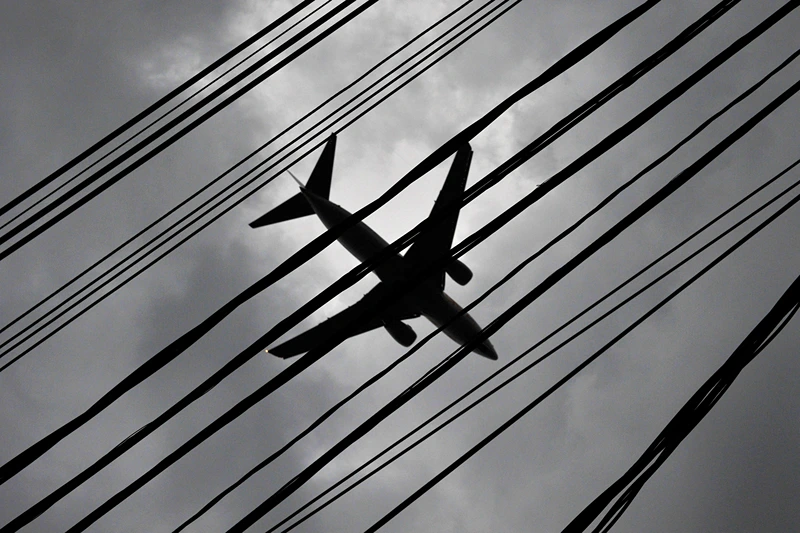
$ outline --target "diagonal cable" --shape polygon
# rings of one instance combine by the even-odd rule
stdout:
[[[800,200],[799,194],[788,204],[748,234],[745,239],[739,241],[679,287],[611,340],[533,401],[461,456],[369,528],[364,533],[373,533],[379,529],[456,469],[510,427],[595,360],[644,321],[651,316],[698,279],[714,267],[750,238],[773,221]],[[565,531],[579,531],[569,526]],[[800,279],[792,285],[800,286]]]
[[[208,75],[228,61],[298,13],[315,0],[303,0],[291,9],[225,54],[151,105],[64,165],[4,205],[0,209],[0,217],[86,159],[137,123],[141,121],[181,93]]]
[[[294,29],[334,0],[325,0],[321,5],[305,15],[293,24],[224,71],[185,98],[157,117],[144,127],[80,171],[21,211],[8,220],[0,225],[0,230],[11,224],[76,180],[132,142],[138,137],[194,98],[227,75],[283,36]]]
[[[100,412],[128,390],[176,357],[237,307],[278,279],[289,267],[285,264],[277,269],[217,311],[203,322],[159,352],[116,386],[83,413],[25,450],[0,468],[0,481],[7,480]],[[280,336],[284,332],[272,332],[261,338],[226,364],[218,371],[167,411],[124,441],[103,458],[38,504],[45,509],[79,485],[110,462],[202,395]],[[274,379],[271,386],[279,387],[313,362],[310,358],[304,357]],[[562,64],[557,63],[553,68],[566,69],[568,63],[578,59],[571,53]],[[427,221],[414,228],[426,227]],[[595,47],[602,43],[594,39]],[[590,52],[584,48],[582,54]],[[548,71],[547,76],[554,75]],[[317,238],[312,244],[321,240]]]
[[[0,252],[1,261],[125,177],[184,136],[317,44],[368,8],[375,4],[378,0],[368,0],[358,6],[295,50],[264,72],[256,76],[192,122],[167,139],[163,140],[148,152],[80,198],[74,203],[66,207]],[[275,56],[304,37],[356,1],[354,0],[343,0],[341,4],[333,8],[322,17],[232,78],[204,98],[198,103],[151,134],[125,153],[93,174],[65,193],[57,200],[40,209],[39,213],[20,223],[0,237],[0,244],[4,243],[68,200],[140,151],[170,129],[199,110]]]
[[[201,218],[223,204],[252,183],[261,176],[313,141],[313,138],[308,140],[240,186],[190,221],[167,239],[158,244],[68,306],[69,302],[77,297],[112,271],[117,268],[175,228],[212,202],[214,198],[229,190],[246,177],[277,156],[287,147],[295,143],[299,138],[324,122],[329,117],[325,117],[309,128],[286,146],[279,149],[273,154],[207,200],[129,254],[112,267],[85,286],[74,293],[8,339],[0,343],[0,358],[8,355],[91,297],[165,245],[172,239],[177,238],[179,234],[199,222]],[[331,97],[313,111],[307,114],[242,160],[165,214],[100,259],[46,298],[38,303],[0,330],[2,332],[87,273],[155,226],[244,163],[258,152],[263,149],[318,109],[333,99],[383,63],[382,61],[357,80]],[[167,252],[163,253],[120,283],[83,308],[19,353],[10,361],[0,366],[0,372],[32,351],[72,322],[81,316],[174,250],[178,245],[169,248]],[[180,245],[239,204],[258,190],[272,181],[281,173],[276,174],[213,217],[179,242]],[[478,22],[491,14],[509,0],[505,0],[449,40],[447,44]],[[507,8],[503,12],[495,16],[457,45],[462,44],[511,8]],[[379,82],[375,82],[366,89],[340,106],[334,113],[341,110]],[[425,70],[457,49],[457,47],[451,49],[427,66]],[[401,88],[424,72],[424,70],[416,73],[395,90]],[[320,145],[318,144],[295,159],[286,168]],[[351,120],[343,127],[338,130],[340,132],[355,121]],[[396,77],[394,81],[410,71],[412,67]],[[442,47],[439,47],[420,61],[423,61]],[[333,122],[331,126],[344,119],[346,115]],[[494,0],[489,0],[481,9],[491,4]],[[373,109],[376,105],[371,105],[367,111]],[[365,113],[361,113],[355,118],[360,118]],[[67,306],[60,312],[56,312],[61,308]],[[462,7],[473,0],[468,0]],[[517,0],[511,7],[519,3]],[[315,136],[320,137],[320,131]],[[363,105],[367,100],[358,104]],[[51,319],[46,318],[54,314]],[[39,322],[45,322],[38,326]],[[370,97],[376,96],[377,92]],[[417,38],[424,34],[419,34]]]
[[[621,515],[650,476],[655,472],[712,408],[734,381],[738,375],[775,337],[792,318],[800,306],[800,276],[789,287],[769,312],[749,334],[720,368],[710,377],[680,410],[631,468],[583,510],[563,531],[568,532],[585,531],[615,496],[622,492],[620,497],[603,517],[595,530],[607,531]]]
[[[695,162],[675,177],[626,216],[516,302],[487,326],[474,338],[458,349],[439,366],[387,404],[284,485],[231,528],[228,533],[243,531],[289,496],[332,460],[385,419],[438,379],[470,353],[473,348],[496,332],[510,320],[591,256],[668,197],[786,101],[800,89],[800,81],[785,91]],[[319,357],[342,340],[334,338],[323,342],[320,347],[311,350],[303,359],[315,356]],[[149,477],[149,473],[159,469],[158,465],[143,477]],[[301,360],[290,368],[298,365]],[[400,290],[406,289],[401,285]]]

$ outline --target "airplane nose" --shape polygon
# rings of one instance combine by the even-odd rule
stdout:
[[[476,346],[474,350],[477,353],[492,360],[498,360],[498,356],[494,348],[488,339],[482,343]]]

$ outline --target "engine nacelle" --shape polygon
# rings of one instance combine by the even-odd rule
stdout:
[[[460,285],[465,285],[472,279],[473,275],[472,271],[468,267],[458,260],[456,259],[447,267],[446,272],[453,280]]]
[[[417,336],[413,329],[408,325],[400,321],[395,320],[395,321],[384,321],[384,327],[396,342],[405,347],[411,346],[415,341]]]

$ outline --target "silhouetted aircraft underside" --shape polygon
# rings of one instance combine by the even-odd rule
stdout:
[[[334,334],[348,327],[352,327],[351,336],[382,327],[401,345],[410,346],[416,339],[416,334],[404,320],[425,316],[437,327],[444,326],[443,333],[461,345],[476,337],[481,329],[472,317],[466,313],[454,319],[462,308],[444,292],[445,273],[462,286],[471,280],[472,272],[460,260],[454,260],[445,268],[403,295],[402,299],[388,306],[381,305],[392,285],[403,281],[450,252],[459,212],[455,211],[434,228],[421,234],[404,256],[397,253],[376,267],[375,271],[381,282],[364,296],[359,302],[295,337],[277,346],[269,348],[268,352],[282,358],[289,358],[306,352]],[[306,185],[300,187],[300,192],[250,224],[254,228],[260,227],[312,214],[316,214],[327,228],[331,228],[352,214],[328,199],[332,176],[336,137],[331,135]],[[447,177],[432,210],[433,215],[463,195],[472,155],[471,146],[465,145],[456,154]],[[360,222],[339,237],[338,241],[360,261],[367,261],[390,245],[363,222]],[[475,347],[472,351],[496,361],[497,355],[488,339]],[[366,312],[370,318],[358,321]]]

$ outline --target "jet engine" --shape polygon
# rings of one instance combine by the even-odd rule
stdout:
[[[392,321],[385,321],[383,325],[388,332],[396,342],[405,347],[411,346],[415,341],[417,336],[413,329],[408,325],[398,320]]]
[[[472,271],[468,267],[458,260],[456,259],[446,268],[446,272],[454,281],[460,285],[465,285],[472,279],[473,275]]]

